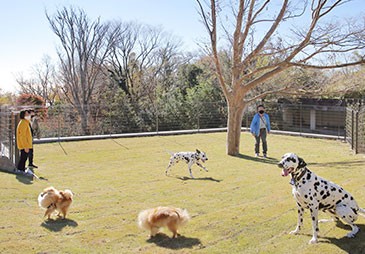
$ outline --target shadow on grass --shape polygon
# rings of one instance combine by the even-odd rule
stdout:
[[[76,221],[72,220],[66,218],[66,219],[49,220],[45,221],[41,224],[41,226],[49,230],[49,231],[58,232],[62,231],[62,229],[68,226],[71,227],[77,227],[78,225],[78,223]]]
[[[361,254],[365,253],[365,224],[360,224],[362,225],[357,224],[358,227],[359,225],[360,231],[356,234],[355,238],[349,238],[345,236],[341,238],[327,237],[321,237],[319,238],[320,242],[323,242],[336,245],[338,247],[343,250],[347,253],[356,254]],[[348,226],[340,222],[339,222],[335,225],[340,228],[347,229],[349,233],[351,230],[350,226]]]
[[[339,162],[331,162],[311,163],[309,161],[308,165],[325,166],[331,167],[332,166],[356,166],[360,165],[360,166],[364,165],[364,161],[341,161]]]
[[[221,182],[222,180],[217,179],[210,177],[194,178],[192,178],[184,176],[185,177],[176,177],[176,178],[181,180],[184,181],[191,180],[204,181],[208,181]]]
[[[233,157],[235,157],[247,160],[255,161],[257,162],[269,164],[275,164],[275,165],[280,162],[277,159],[270,157],[265,158],[261,157],[256,157],[243,154],[239,154],[235,156]]]
[[[33,184],[33,177],[22,175],[16,175],[16,179],[20,182],[24,184],[29,185]]]
[[[157,235],[147,240],[147,242],[156,244],[157,246],[170,249],[176,250],[186,248],[192,248],[193,246],[200,245],[201,241],[197,238],[191,238],[183,236],[180,236],[176,238],[171,238],[167,236],[168,235],[162,233],[158,233]]]

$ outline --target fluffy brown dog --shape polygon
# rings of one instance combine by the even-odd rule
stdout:
[[[46,209],[45,216],[44,214],[45,218],[47,216],[49,220],[51,215],[54,211],[58,210],[58,217],[62,217],[63,214],[63,219],[65,218],[68,210],[73,200],[73,193],[69,190],[59,191],[53,187],[49,187],[45,189],[44,189],[42,193],[39,194],[38,199],[38,203],[41,208]]]
[[[175,208],[167,207],[158,207],[156,208],[148,209],[140,212],[138,216],[138,223],[140,228],[148,230],[151,232],[150,236],[153,237],[159,232],[159,228],[163,227],[167,227],[173,234],[174,239],[178,234],[177,232],[178,228],[182,226],[187,223],[191,219],[186,209]]]

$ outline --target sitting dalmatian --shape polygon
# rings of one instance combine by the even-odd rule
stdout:
[[[282,176],[287,176],[290,174],[292,178],[291,182],[293,195],[296,200],[298,209],[298,220],[296,229],[289,234],[297,234],[300,230],[303,223],[303,218],[304,208],[309,209],[311,214],[313,235],[311,240],[308,242],[311,244],[318,242],[318,211],[320,210],[330,213],[334,220],[341,220],[352,227],[352,231],[346,235],[350,238],[355,236],[359,229],[354,223],[356,221],[359,214],[365,217],[365,210],[359,207],[351,194],[346,191],[341,187],[316,175],[307,168],[304,160],[293,153],[286,153],[282,158],[278,165],[282,170]]]
[[[208,172],[208,168],[207,170],[203,165],[198,162],[200,161],[204,162],[203,163],[208,160],[208,159],[205,153],[200,151],[196,148],[196,152],[183,152],[171,153],[171,155],[169,163],[166,169],[165,174],[167,175],[169,168],[176,163],[183,160],[184,161],[188,164],[188,167],[191,178],[194,178],[192,174],[191,167],[194,163],[203,169]]]

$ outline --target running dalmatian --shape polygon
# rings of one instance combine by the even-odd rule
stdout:
[[[282,170],[282,176],[286,176],[291,175],[292,193],[297,203],[298,211],[298,220],[296,229],[289,234],[298,234],[303,224],[303,218],[304,208],[309,209],[311,214],[313,235],[311,240],[308,242],[311,244],[318,242],[318,211],[320,210],[330,213],[333,220],[337,221],[340,219],[347,224],[351,226],[352,231],[346,235],[350,238],[354,237],[359,230],[359,229],[354,223],[357,219],[359,214],[365,217],[365,209],[360,208],[357,204],[352,195],[336,184],[319,177],[308,169],[304,160],[293,153],[286,153],[282,158],[278,165]],[[320,222],[327,221],[325,220],[321,220]]]
[[[169,163],[166,169],[165,173],[167,176],[169,168],[180,161],[184,160],[188,165],[188,167],[191,178],[195,178],[192,174],[191,168],[194,163],[203,169],[208,173],[208,169],[203,166],[203,165],[198,162],[200,161],[204,162],[203,163],[208,160],[208,159],[205,153],[200,151],[196,148],[196,152],[183,152],[171,153],[171,155]]]

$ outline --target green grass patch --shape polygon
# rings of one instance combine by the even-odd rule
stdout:
[[[345,226],[337,226],[333,223],[320,224],[320,236],[318,245],[308,245],[311,235],[310,215],[306,211],[304,227],[300,235],[294,236],[287,234],[295,228],[297,215],[295,202],[292,196],[288,177],[283,178],[276,164],[285,152],[295,152],[305,160],[312,171],[340,185],[353,194],[360,206],[365,207],[365,159],[363,155],[353,155],[346,143],[335,141],[276,135],[269,135],[269,159],[253,157],[254,139],[247,133],[242,133],[241,153],[238,157],[226,156],[226,133],[203,134],[113,139],[105,140],[43,144],[35,146],[35,163],[40,166],[36,173],[49,180],[32,181],[10,174],[0,173],[0,253],[360,253],[365,253],[365,218],[359,217],[357,223],[361,229],[356,238],[348,239],[344,237],[350,228]],[[171,233],[165,230],[155,240],[148,240],[148,232],[138,229],[136,221],[139,211],[160,205],[186,208],[193,219],[181,230],[182,238],[170,239]],[[67,219],[47,222],[43,218],[44,211],[38,207],[37,198],[42,189],[50,185],[62,190],[68,187],[76,194]],[[196,148],[206,151],[209,160],[205,163],[208,173],[193,165],[194,180],[190,179],[186,164],[181,162],[173,166],[169,177],[164,174],[170,156],[168,151],[192,151]],[[329,218],[326,214],[320,213],[320,218]]]

